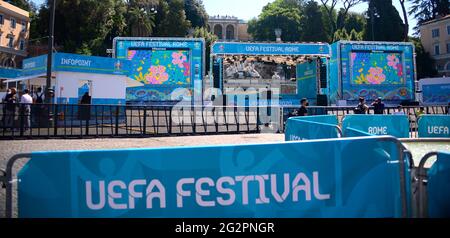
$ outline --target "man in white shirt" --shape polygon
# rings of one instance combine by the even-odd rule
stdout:
[[[24,129],[27,130],[30,128],[30,119],[31,109],[31,105],[33,102],[33,98],[29,95],[30,91],[27,89],[25,89],[20,99],[21,106],[21,115],[25,118],[23,119],[24,125]]]

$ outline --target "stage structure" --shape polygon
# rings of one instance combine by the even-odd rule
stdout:
[[[204,74],[204,58],[205,46],[204,39],[184,38],[154,38],[146,37],[142,38],[130,37],[118,37],[113,40],[114,57],[118,59],[126,59],[131,61],[130,72],[129,77],[143,84],[143,86],[127,89],[127,103],[152,104],[157,104],[159,105],[175,103],[186,98],[194,98],[194,95],[199,95],[196,100],[201,100],[202,90],[202,82]]]
[[[326,106],[322,88],[326,88],[327,68],[328,61],[331,53],[330,46],[325,43],[291,43],[287,44],[271,43],[251,43],[217,42],[212,46],[211,55],[211,72],[209,83],[206,83],[205,88],[214,88],[223,95],[215,95],[224,100],[224,104],[232,100],[227,100],[227,97],[222,97],[226,92],[238,89],[242,89],[248,98],[245,103],[252,106],[261,105],[257,100],[251,100],[250,93],[261,90],[277,90],[280,95],[280,104],[286,106],[299,105],[300,98],[308,98],[312,105],[322,105]]]

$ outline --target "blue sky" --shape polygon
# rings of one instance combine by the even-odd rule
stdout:
[[[232,15],[244,20],[249,20],[253,18],[258,16],[261,12],[262,9],[267,3],[275,1],[273,0],[203,0],[206,9],[209,15]],[[367,10],[367,3],[363,3],[351,9],[352,11],[361,13]],[[394,5],[397,9],[403,20],[403,16],[400,5],[398,0],[393,0]],[[417,21],[411,17],[409,17],[410,25],[410,35],[413,31],[412,28],[416,25]],[[32,0],[38,5],[44,2],[44,0]],[[407,9],[409,9],[409,1],[407,1]]]

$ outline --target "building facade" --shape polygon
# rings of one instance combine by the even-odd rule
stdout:
[[[232,16],[210,16],[208,23],[208,30],[218,36],[219,40],[224,41],[251,41],[252,39],[248,32],[248,24],[244,21]]]
[[[435,66],[440,76],[450,76],[450,15],[446,15],[448,16],[438,18],[421,24],[420,29],[421,41],[425,49],[431,56],[435,61]]]
[[[15,68],[20,67],[22,61],[27,55],[27,47],[29,36],[30,17],[28,12],[4,1],[0,0],[0,67],[4,67]]]

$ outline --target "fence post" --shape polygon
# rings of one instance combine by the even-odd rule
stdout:
[[[147,109],[148,108],[144,107],[144,112],[143,125],[143,129],[142,134],[145,138],[146,134],[146,132],[147,122],[146,124],[147,120]]]
[[[240,121],[239,114],[237,106],[234,106],[234,116],[236,121],[237,129],[238,134],[240,131]],[[237,117],[236,115],[237,113]]]
[[[55,112],[53,113],[54,129],[54,136],[57,136],[58,132],[57,134],[58,126],[58,104],[55,104]]]
[[[25,110],[25,106],[24,104],[20,104],[19,109],[19,114],[20,130],[20,137],[23,137],[24,133],[24,124]]]
[[[260,117],[259,119],[260,114],[259,112],[260,108],[258,104],[257,106],[257,110],[256,121],[257,133],[259,134],[261,132],[260,127]]]
[[[193,133],[195,136],[196,132],[196,118],[197,120],[196,116],[197,118],[196,110],[197,110],[195,106],[192,106],[192,114],[191,118],[193,121],[192,120],[193,129]]]
[[[119,134],[119,114],[120,106],[117,105],[116,107],[115,120],[115,136],[118,136]]]

